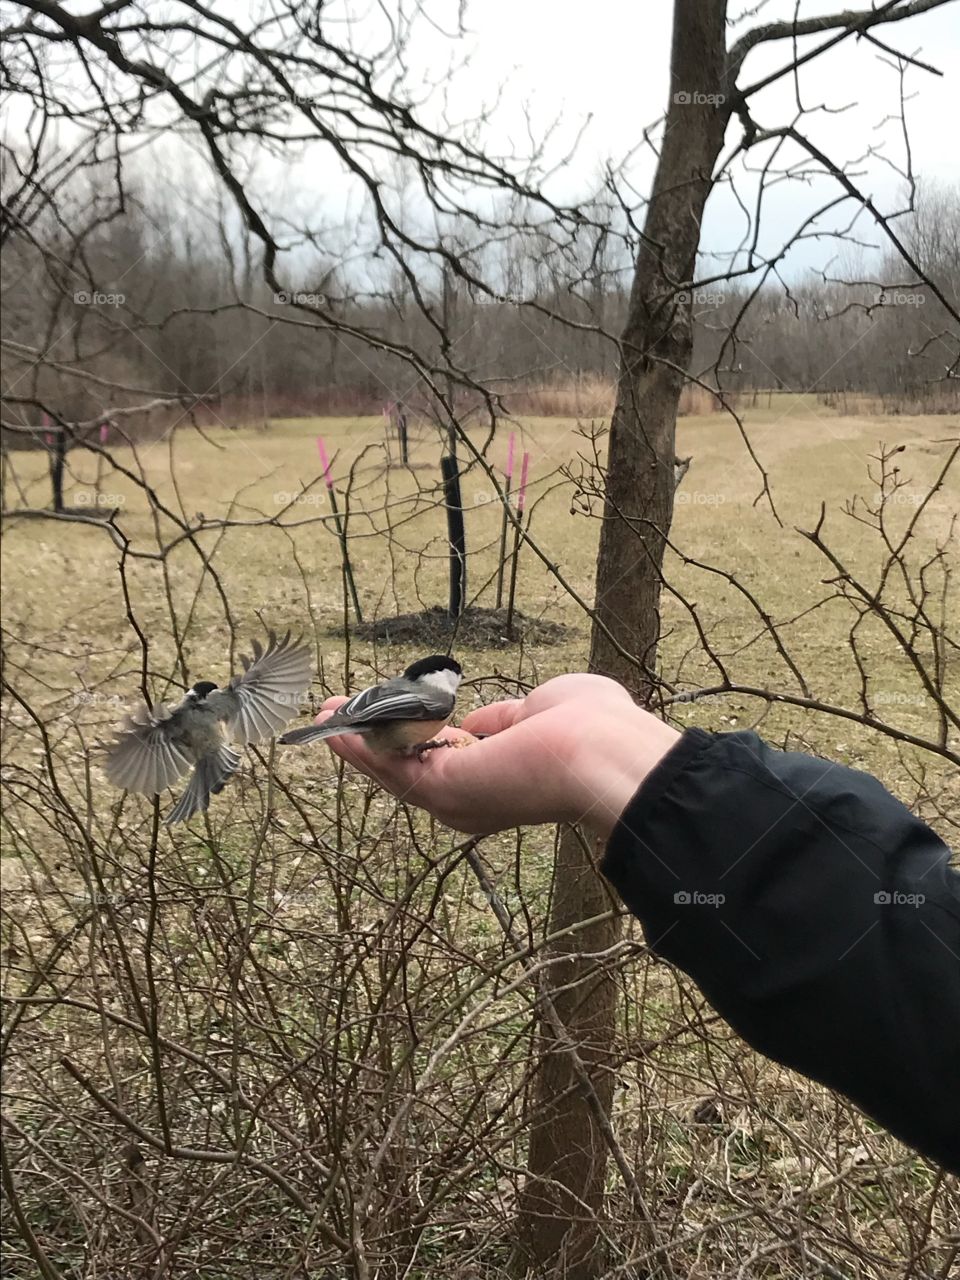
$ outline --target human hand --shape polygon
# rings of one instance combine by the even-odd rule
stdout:
[[[423,808],[450,827],[474,834],[485,834],[520,825],[553,822],[583,822],[604,839],[611,833],[620,815],[648,773],[680,738],[679,732],[635,705],[624,687],[607,678],[586,674],[571,674],[552,678],[523,698],[497,702],[468,713],[461,727],[446,726],[439,737],[469,745],[430,752],[424,759],[373,753],[360,735],[341,735],[325,740],[336,753],[399,798]],[[347,700],[339,696],[325,701],[318,724]]]

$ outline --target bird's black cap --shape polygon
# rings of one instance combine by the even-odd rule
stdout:
[[[410,681],[436,672],[447,671],[453,671],[458,675],[462,675],[462,669],[459,663],[447,656],[433,655],[419,660],[410,665],[404,672],[404,677]]]
[[[193,685],[191,690],[196,696],[198,701],[202,701],[211,693],[218,689],[217,684],[210,681],[200,681]]]

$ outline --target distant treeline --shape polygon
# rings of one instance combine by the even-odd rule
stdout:
[[[158,395],[205,396],[211,417],[257,422],[295,414],[369,414],[401,402],[414,414],[430,414],[430,394],[414,367],[386,348],[391,345],[414,351],[428,366],[441,367],[441,327],[453,366],[480,387],[499,393],[508,412],[603,416],[610,412],[617,365],[617,341],[625,313],[630,262],[596,256],[580,265],[549,259],[519,235],[495,273],[503,292],[492,299],[452,270],[420,295],[434,313],[427,319],[401,272],[393,284],[359,287],[336,258],[322,256],[279,296],[267,288],[250,245],[238,245],[214,222],[188,228],[131,198],[123,215],[79,229],[41,223],[7,249],[3,260],[2,383],[8,419],[37,424],[36,400],[73,423]],[[873,398],[885,411],[957,411],[957,381],[944,380],[957,357],[956,327],[933,287],[911,274],[891,252],[787,284],[772,275],[759,289],[754,280],[704,281],[691,291],[696,338],[690,373],[705,385],[740,393],[789,389],[833,397],[838,408],[857,396]],[[915,215],[896,224],[916,262],[953,307],[960,306],[960,188],[927,192]],[[319,304],[336,327],[322,327],[290,301],[298,293]],[[692,387],[685,408],[708,412],[711,397]],[[483,400],[476,386],[456,392],[465,412]]]

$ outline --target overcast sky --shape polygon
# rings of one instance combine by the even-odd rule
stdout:
[[[457,94],[467,107],[503,84],[507,94],[499,115],[506,130],[512,117],[518,142],[522,146],[521,107],[531,104],[542,127],[563,113],[568,138],[591,114],[594,119],[580,152],[582,164],[624,154],[636,144],[640,131],[661,113],[668,99],[672,4],[655,0],[478,0],[467,8],[471,65],[458,79]],[[876,32],[883,40],[940,68],[942,78],[911,69],[907,89],[916,94],[908,109],[916,169],[921,173],[956,179],[960,174],[960,144],[956,127],[960,114],[960,4],[955,2]],[[800,72],[805,104],[825,103],[834,109],[852,104],[853,110],[822,119],[817,133],[842,157],[852,157],[879,140],[875,130],[883,116],[897,108],[898,79],[877,48],[850,40]],[[793,113],[793,86],[789,80],[759,97],[754,111],[761,125],[784,123]],[[784,40],[752,52],[741,83],[752,82],[790,58],[790,42]],[[793,17],[794,3],[777,0],[762,7],[758,15],[732,26],[728,43],[758,23]],[[858,5],[805,0],[798,7],[802,18]],[[804,50],[825,37],[807,38]],[[734,0],[729,7],[734,16],[741,8]],[[892,140],[897,130],[887,129],[884,136]],[[432,43],[424,32],[424,47]]]
[[[456,37],[460,0],[422,0],[421,11],[406,0],[414,20],[406,57],[407,83],[415,92],[428,82],[444,86],[417,110],[430,123],[487,116],[481,139],[486,152],[528,156],[548,135],[547,162],[565,161],[546,183],[547,193],[560,201],[577,201],[596,188],[603,166],[637,152],[626,173],[638,194],[647,194],[655,160],[651,147],[642,145],[643,131],[661,117],[673,91],[698,88],[669,84],[672,3],[662,0],[472,0],[465,9],[466,35]],[[900,82],[890,58],[868,42],[849,39],[801,69],[799,80],[806,132],[837,164],[854,166],[858,183],[885,212],[896,208],[903,181],[891,166],[906,167],[906,151],[898,114]],[[882,40],[940,69],[941,77],[911,66],[906,76],[907,118],[914,173],[934,182],[960,183],[960,0],[877,31]],[[253,184],[267,217],[318,225],[357,220],[361,205],[332,149],[319,143],[306,149],[299,161],[280,162],[258,146],[247,151],[257,170]],[[785,183],[771,187],[762,219],[761,251],[774,251],[810,213],[838,193],[836,184],[827,179],[808,185]],[[324,29],[335,41],[343,38],[342,21],[350,23],[350,44],[361,50],[384,46],[399,0],[331,0],[322,8]],[[156,178],[167,165],[173,190],[183,186],[184,173],[193,171],[187,186],[202,201],[209,190],[207,161],[186,167],[182,142],[166,136],[136,158],[144,177]],[[710,198],[702,243],[706,255],[733,252],[749,226],[730,189],[719,187]],[[751,112],[761,128],[789,124],[796,116],[795,83],[790,75],[752,99]],[[791,41],[778,41],[750,53],[740,83],[751,84],[791,59]],[[794,0],[744,4],[757,12],[740,22],[733,0],[728,45],[754,24],[793,17]],[[788,274],[827,264],[838,245],[811,238],[797,248],[785,266]],[[274,9],[269,0],[229,0],[230,17],[250,29]],[[800,0],[800,18],[844,8],[844,0]],[[180,44],[176,57],[187,68],[206,61],[215,46],[190,48]],[[755,181],[739,162],[736,187],[750,204]],[[879,244],[882,238],[863,215],[856,228],[864,240]],[[826,230],[848,222],[853,204],[823,224]],[[754,171],[767,154],[758,147],[748,157]],[[807,37],[799,48],[806,51],[825,37]],[[736,120],[728,132],[728,146],[740,137]],[[709,274],[715,265],[705,256],[700,274]],[[583,129],[575,154],[567,154]]]
[[[457,0],[435,0],[426,11],[437,21],[416,20],[407,56],[411,85],[423,78],[438,83],[450,67],[455,71],[442,99],[449,117],[467,119],[491,112],[483,133],[487,150],[525,155],[552,130],[548,157],[566,160],[546,188],[555,199],[576,200],[595,185],[605,162],[617,162],[636,149],[645,129],[659,118],[676,87],[669,84],[672,4],[654,0],[474,0],[466,9],[467,36],[451,40],[458,10]],[[804,127],[811,138],[841,165],[863,158],[856,166],[857,180],[885,212],[896,208],[903,181],[886,161],[905,169],[906,156],[899,112],[900,79],[889,58],[869,43],[850,39],[800,70],[801,102],[811,110]],[[885,42],[940,69],[942,77],[911,67],[906,76],[907,116],[914,172],[929,181],[960,182],[960,145],[956,121],[960,113],[960,0],[877,32]],[[765,207],[761,248],[770,250],[789,238],[796,224],[838,192],[832,180],[806,187],[793,183],[772,187]],[[718,189],[711,198],[703,239],[703,249],[723,253],[736,247],[748,226],[730,190]],[[299,203],[322,172],[330,208],[341,201],[336,188],[343,180],[333,159],[311,156],[281,181],[291,203]],[[789,77],[753,98],[752,112],[760,128],[788,124],[796,115],[795,82]],[[336,0],[324,13],[350,13],[355,45],[377,44],[384,32],[378,6],[359,0]],[[790,60],[791,42],[781,40],[750,53],[740,83],[750,84]],[[812,238],[794,250],[786,266],[788,275],[827,263],[838,246]],[[758,23],[793,17],[793,0],[769,0],[756,15],[738,23],[736,7],[727,43]],[[649,147],[642,147],[628,172],[637,191],[648,192],[654,159]],[[807,17],[845,7],[820,0],[801,0],[799,16]],[[863,215],[856,228],[866,241],[879,244],[881,238]],[[753,181],[740,167],[738,189],[749,200]],[[847,223],[853,204],[824,223],[827,228]],[[572,158],[566,156],[580,129],[586,129]],[[824,40],[820,35],[801,42],[801,52]],[[733,123],[727,141],[740,137],[739,124]],[[766,153],[751,153],[753,169]],[[430,103],[420,113],[430,120]]]
[[[562,116],[556,152],[590,119],[575,160],[565,167],[560,183],[572,192],[607,158],[615,160],[635,147],[643,126],[658,118],[675,87],[669,81],[672,4],[664,3],[625,3],[621,0],[532,0],[485,0],[468,8],[467,21],[473,32],[470,66],[455,86],[465,105],[483,95],[484,87],[502,83],[506,90],[498,116],[502,132],[512,132],[519,148],[524,145],[524,106],[542,130]],[[800,86],[803,104],[831,108],[808,117],[809,134],[834,159],[847,163],[876,148],[902,169],[906,162],[902,130],[898,119],[899,76],[874,46],[851,39],[801,70]],[[944,183],[960,181],[960,4],[955,2],[879,32],[884,41],[939,68],[943,77],[910,68],[906,79],[908,125],[915,173]],[[811,192],[789,183],[772,192],[766,218],[767,246],[790,232],[799,211],[813,210],[815,201],[835,191],[825,183]],[[724,250],[738,243],[744,222],[731,193],[719,190],[711,197],[703,247]],[[788,123],[795,114],[795,88],[791,77],[755,98],[752,113],[761,127]],[[895,207],[902,179],[876,155],[858,166],[862,182],[886,210]],[[752,83],[790,59],[790,42],[782,41],[751,52],[740,83]],[[758,15],[732,27],[728,43],[758,22],[792,17],[794,4],[768,3]],[[793,254],[792,268],[824,262],[832,250],[812,241]],[[647,191],[653,158],[645,150],[634,170],[638,189]],[[809,1],[800,5],[801,17],[832,12],[847,5]],[[803,49],[824,38],[808,38]],[[742,9],[731,3],[731,15]]]

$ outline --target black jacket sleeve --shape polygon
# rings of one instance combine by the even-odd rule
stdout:
[[[899,1138],[949,1169],[960,1173],[960,875],[949,867],[949,850],[937,836],[869,775],[819,758],[772,749],[751,732],[716,734],[691,728],[649,776],[625,810],[608,843],[601,868],[641,923],[651,949],[689,974],[717,1010],[747,1042],[764,1054],[843,1093]]]

